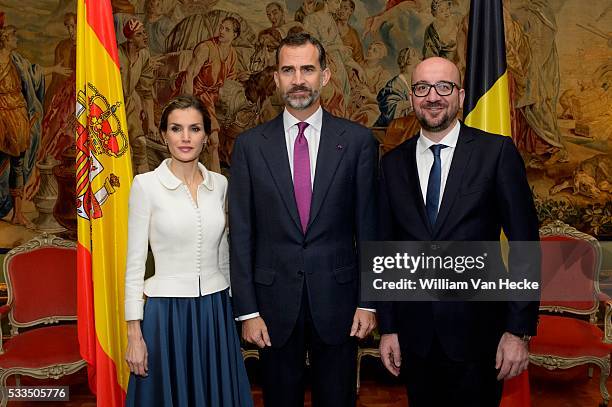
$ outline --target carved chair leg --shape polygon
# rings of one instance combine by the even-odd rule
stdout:
[[[601,370],[600,375],[600,391],[603,400],[601,406],[607,406],[609,399],[609,395],[606,384],[608,378],[610,373],[610,355],[608,357],[604,359],[604,363],[600,366]]]
[[[6,391],[8,377],[11,375],[11,372],[7,370],[0,370],[0,407],[6,407],[8,402],[8,398],[7,389]]]
[[[589,366],[587,372],[588,377],[591,378],[593,377],[593,374],[594,370],[592,366]]]
[[[360,371],[361,365],[362,353],[360,349],[358,349],[357,358],[356,380],[356,394],[359,395],[360,387]]]

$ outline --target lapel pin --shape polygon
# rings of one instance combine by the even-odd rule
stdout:
[[[343,149],[343,145],[339,144],[336,146],[337,150],[341,150]]]

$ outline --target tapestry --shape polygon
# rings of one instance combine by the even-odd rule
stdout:
[[[212,120],[211,140],[202,158],[208,168],[228,175],[234,141],[239,134],[280,114],[284,104],[276,92],[273,78],[276,46],[288,33],[305,30],[315,35],[325,47],[332,78],[321,94],[324,107],[330,112],[372,128],[384,153],[418,131],[409,96],[412,69],[422,58],[437,55],[454,61],[464,73],[469,0],[296,0],[276,1],[240,0],[112,0],[134,173],[152,170],[168,155],[157,129],[162,108],[172,96],[190,92],[202,101]],[[559,219],[604,241],[612,238],[612,148],[612,0],[593,0],[587,4],[581,0],[503,0],[504,20],[511,101],[512,137],[525,162],[541,222]],[[44,231],[73,237],[76,226],[74,186],[75,82],[75,42],[76,4],[74,0],[2,0],[0,8],[0,142],[0,248],[11,248]]]

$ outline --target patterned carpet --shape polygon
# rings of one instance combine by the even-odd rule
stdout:
[[[532,396],[532,407],[596,407],[601,400],[599,392],[599,372],[596,367],[592,380],[588,378],[586,368],[575,368],[565,371],[550,372],[536,367],[531,367],[530,373]],[[363,365],[363,378],[357,407],[407,407],[407,399],[403,386],[384,372],[378,361],[365,359]],[[95,397],[91,395],[87,386],[87,375],[83,371],[56,381],[38,381],[26,377],[22,377],[22,385],[70,385],[70,402],[10,402],[7,406],[50,407],[96,407]],[[253,379],[253,396],[257,407],[263,406],[261,389]],[[256,363],[250,361],[247,365],[252,378],[257,375]],[[309,392],[307,392],[305,406],[311,406]]]

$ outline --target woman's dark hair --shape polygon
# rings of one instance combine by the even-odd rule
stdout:
[[[211,129],[211,120],[209,114],[200,100],[190,95],[180,95],[170,100],[166,105],[162,111],[159,127],[161,132],[167,132],[168,118],[171,113],[176,110],[183,110],[192,108],[198,111],[202,116],[205,133],[210,135]]]

